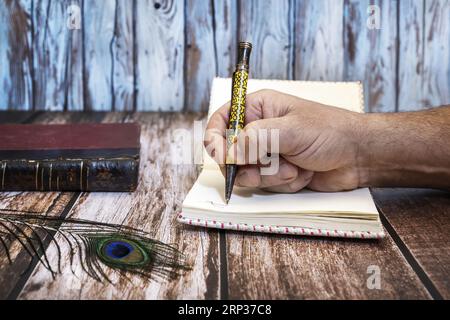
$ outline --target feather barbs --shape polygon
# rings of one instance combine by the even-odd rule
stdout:
[[[177,275],[183,270],[188,270],[183,255],[174,247],[151,238],[148,233],[129,227],[79,219],[54,217],[36,214],[18,213],[7,213],[8,210],[0,209],[0,251],[5,250],[9,261],[11,262],[9,244],[14,240],[18,241],[28,255],[38,260],[54,277],[61,272],[61,248],[64,242],[68,249],[70,267],[73,274],[75,274],[73,267],[76,256],[83,271],[96,280],[111,282],[107,268],[117,271],[127,279],[127,274],[136,274],[146,278],[158,278]],[[49,259],[46,251],[51,242],[56,248],[57,255],[56,259]]]

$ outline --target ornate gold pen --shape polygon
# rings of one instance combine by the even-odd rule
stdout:
[[[233,75],[232,84],[232,94],[227,135],[227,150],[229,150],[232,144],[236,142],[239,132],[244,128],[245,122],[245,112],[247,88],[249,73],[249,63],[252,46],[250,42],[239,42],[238,58],[236,68],[236,69]],[[226,174],[225,197],[226,202],[228,205],[232,193],[237,172],[237,164],[229,162],[227,157],[226,166]]]

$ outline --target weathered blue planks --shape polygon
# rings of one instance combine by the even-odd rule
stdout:
[[[238,20],[237,22],[238,17],[237,13],[238,9],[236,0],[213,0],[214,8],[214,22],[215,30],[214,34],[217,65],[217,75],[221,77],[229,77],[234,72],[234,68],[236,64],[236,42],[238,38],[237,30]]]
[[[50,110],[54,111],[71,110],[83,110],[83,97],[81,93],[82,83],[82,43],[81,30],[75,26],[69,27],[70,12],[69,7],[76,8],[74,15],[81,7],[81,0],[70,1],[66,0],[59,1],[43,0],[34,2],[33,19],[34,30],[33,39],[34,109],[39,110]]]
[[[0,110],[8,109],[15,110],[26,110],[32,108],[32,56],[32,21],[31,17],[32,7],[32,0],[21,0],[19,1],[0,1]]]
[[[189,110],[193,110],[197,111],[202,110],[207,111],[212,80],[217,73],[217,66],[214,36],[214,24],[213,13],[214,7],[212,1],[206,3],[196,0],[187,0],[186,15],[186,24],[185,29],[186,39],[185,62],[185,108]]]
[[[295,79],[300,80],[327,81],[337,81],[343,79],[344,61],[345,50],[343,40],[343,16],[344,0],[327,0],[323,1],[305,0],[300,0],[295,2],[295,41],[296,45],[295,52]]]
[[[112,80],[113,64],[112,49],[114,36],[116,17],[116,0],[104,0],[100,1],[87,1],[83,7],[83,29],[85,42],[84,45],[84,60],[85,68],[84,72],[86,105],[87,110],[101,110],[105,111],[114,109],[113,100],[113,87]]]
[[[424,107],[428,107],[437,106],[446,103],[450,103],[450,0],[436,0],[434,1],[424,1],[425,6],[424,19],[425,24],[424,31],[425,54],[424,59],[424,82],[422,86],[424,90]]]
[[[0,4],[0,109],[39,110],[59,110],[176,111],[205,110],[208,105],[211,78],[215,76],[230,76],[235,65],[237,41],[242,40],[252,41],[254,45],[251,67],[253,78],[266,78],[332,81],[361,80],[365,83],[367,111],[377,112],[414,110],[450,103],[450,0],[415,1],[381,0],[195,0],[2,0]],[[368,19],[377,15],[374,9],[379,11],[379,29],[367,27]],[[79,28],[73,28],[76,18],[77,7],[79,11]]]
[[[415,110],[422,109],[424,104],[423,97],[424,90],[422,88],[423,83],[424,61],[424,13],[425,9],[423,1],[409,0],[400,2],[399,11],[399,31],[401,35],[399,38],[399,70],[398,109],[403,111],[408,110]]]
[[[400,2],[400,18],[399,22],[400,28],[399,73],[399,88],[398,97],[399,103],[398,110],[403,111],[418,110],[449,103],[450,99],[450,0],[420,1],[409,0]]]
[[[83,8],[83,23],[85,44],[84,49],[84,74],[86,93],[86,109],[98,111],[121,111],[134,109],[134,46],[133,23],[133,7],[128,0],[104,0],[86,3]]]
[[[137,110],[142,111],[154,111],[158,110],[171,111],[179,111],[183,109],[185,99],[184,79],[185,73],[184,66],[185,44],[185,10],[183,1],[171,0],[159,1],[141,0],[136,2],[136,51],[137,57],[136,65],[137,85]]]
[[[293,29],[291,14],[292,0],[268,0],[264,1],[252,0],[240,1],[238,35],[240,40],[250,41],[253,45],[253,50],[251,64],[251,73],[253,78],[280,79],[290,79],[292,76],[293,49],[291,40]]]
[[[134,32],[134,27],[133,18],[135,6],[130,5],[131,0],[116,0],[115,35],[113,40],[112,51],[114,67],[112,72],[113,82],[113,93],[114,101],[113,105],[114,111],[131,111],[136,108],[135,101],[135,71]]]
[[[396,110],[397,106],[396,96],[397,80],[397,41],[398,37],[397,20],[397,10],[398,2],[394,0],[369,0],[357,1],[351,0],[345,2],[345,61],[344,76],[345,80],[360,81],[364,82],[366,107],[367,111],[376,112],[391,112]]]

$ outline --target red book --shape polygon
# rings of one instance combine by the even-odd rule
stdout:
[[[125,124],[96,124],[32,125],[0,125],[0,191],[134,191],[137,186],[139,166],[140,142],[140,128],[138,124],[132,123]]]

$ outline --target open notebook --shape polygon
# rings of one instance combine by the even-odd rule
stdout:
[[[225,182],[217,164],[205,153],[203,171],[183,202],[182,212],[178,217],[179,221],[187,224],[206,227],[256,232],[281,233],[287,234],[371,239],[385,237],[380,221],[379,215],[372,198],[369,189],[360,189],[347,192],[323,193],[304,190],[295,194],[277,194],[265,192],[258,189],[235,187],[230,202],[227,206],[223,198]],[[364,109],[362,84],[358,82],[349,82],[343,83],[261,80],[249,80],[249,93],[265,88],[273,89],[307,99],[362,113]],[[209,116],[230,99],[231,79],[216,78],[213,83],[210,104]]]

